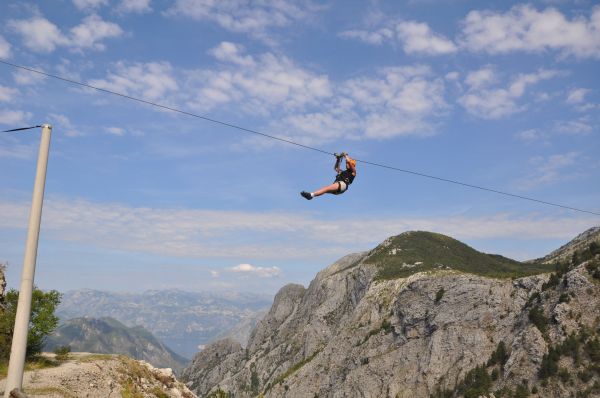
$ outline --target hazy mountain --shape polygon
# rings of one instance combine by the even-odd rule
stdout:
[[[598,246],[582,244],[580,237],[565,248],[577,246],[577,255],[559,264],[522,263],[499,256],[481,253],[449,237],[425,232],[409,232],[389,239],[369,252],[349,255],[318,273],[309,286],[287,285],[279,291],[268,314],[257,324],[245,349],[231,339],[220,340],[207,346],[184,372],[182,378],[200,397],[221,390],[236,397],[254,397],[261,393],[266,397],[386,397],[409,398],[494,397],[600,397],[600,251]],[[584,234],[589,243],[600,237],[600,229],[593,229]]]
[[[129,328],[112,318],[77,318],[68,320],[57,329],[46,341],[45,350],[50,351],[62,346],[70,346],[72,351],[108,354],[122,354],[138,360],[144,360],[157,367],[164,368],[171,368],[179,372],[189,361],[175,353],[163,344],[149,332],[141,326],[137,326]]]
[[[198,346],[207,344],[217,336],[235,327],[241,322],[253,322],[261,311],[268,309],[272,302],[272,296],[253,294],[215,294],[188,292],[177,290],[157,290],[140,293],[118,293],[90,290],[77,290],[64,293],[57,315],[64,321],[69,319],[87,316],[96,318],[111,317],[128,326],[142,326],[180,355],[191,358],[198,352]],[[248,336],[237,334],[240,340]]]

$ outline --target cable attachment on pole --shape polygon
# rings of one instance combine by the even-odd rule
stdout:
[[[3,132],[12,132],[26,130],[37,128],[39,128],[44,127],[41,125],[36,125],[38,126],[34,126],[28,127],[18,128],[2,131]]]

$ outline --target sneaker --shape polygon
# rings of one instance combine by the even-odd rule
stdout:
[[[309,192],[303,191],[302,190],[301,194],[305,199],[310,200],[313,198],[312,196]]]

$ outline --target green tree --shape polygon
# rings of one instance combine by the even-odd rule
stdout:
[[[29,358],[41,352],[46,337],[55,330],[58,325],[59,320],[55,313],[56,308],[60,302],[61,294],[54,290],[44,292],[35,288],[32,295],[32,303],[27,344],[27,357]],[[19,292],[11,288],[6,294],[5,301],[5,311],[0,314],[0,348],[6,348],[1,351],[5,359],[9,356],[15,321]]]

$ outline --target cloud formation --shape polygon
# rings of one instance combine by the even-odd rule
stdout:
[[[540,12],[530,5],[517,5],[505,13],[490,11],[470,11],[464,20],[460,42],[463,47],[471,51],[493,54],[502,54],[516,51],[535,52],[542,52],[548,50],[556,50],[566,56],[571,55],[580,58],[600,58],[600,6],[594,7],[589,18],[582,16],[569,19],[556,8],[548,8]]]
[[[134,63],[130,64],[119,61],[104,79],[93,79],[89,81],[90,85],[128,95],[142,98],[146,100],[152,101],[160,99],[164,101],[166,96],[176,91],[179,87],[169,62]]]
[[[485,67],[479,70],[471,72],[465,77],[465,83],[468,87],[466,92],[457,101],[470,113],[475,116],[490,119],[495,119],[516,113],[524,109],[524,105],[522,105],[517,101],[525,95],[527,87],[535,84],[543,80],[549,79],[557,75],[557,71],[541,69],[534,73],[520,74],[514,78],[505,88],[499,87],[495,84],[500,78],[492,67]]]
[[[0,86],[0,102],[8,102],[12,100],[13,96],[17,94],[18,92],[19,91],[13,88],[1,85]]]
[[[396,22],[388,23],[385,26],[371,30],[350,30],[339,33],[341,37],[354,38],[369,44],[379,45],[387,42],[398,43],[402,45],[404,51],[408,54],[440,55],[453,53],[457,51],[457,47],[453,42],[442,35],[435,33],[426,23],[413,21],[400,21]]]
[[[306,0],[293,1],[289,0],[268,1],[262,0],[251,2],[242,2],[235,0],[176,0],[174,5],[165,13],[168,15],[189,18],[200,21],[210,21],[215,23],[227,30],[238,33],[246,33],[267,42],[271,42],[268,32],[274,29],[286,27],[300,20],[305,20],[319,8]]]
[[[12,126],[20,125],[25,123],[32,117],[31,113],[17,110],[0,109],[0,123],[5,125]]]
[[[188,105],[205,112],[216,107],[236,105],[249,114],[278,115],[275,122],[268,126],[270,131],[286,131],[286,137],[306,144],[326,142],[343,137],[354,139],[384,139],[402,135],[426,135],[432,132],[429,119],[440,115],[446,108],[443,79],[434,77],[428,67],[420,66],[382,68],[372,77],[359,77],[336,83],[326,75],[317,74],[297,65],[287,57],[270,53],[254,56],[247,54],[242,46],[234,43],[224,42],[209,52],[222,63],[217,69],[190,71],[186,85],[192,93]]]
[[[88,201],[49,198],[44,205],[44,230],[48,239],[80,243],[99,248],[193,258],[302,259],[314,259],[325,256],[340,256],[359,250],[368,250],[388,237],[409,230],[426,230],[447,234],[458,239],[486,239],[490,238],[533,239],[569,239],[595,223],[588,217],[566,216],[516,216],[505,214],[482,216],[413,217],[401,215],[395,218],[359,217],[325,220],[318,215],[278,212],[231,211],[202,209],[133,207],[120,204],[101,204]],[[0,200],[0,229],[25,229],[27,225],[28,203]],[[537,166],[546,179],[552,179],[554,173],[564,165],[572,164],[574,153],[539,161]],[[255,273],[277,274],[273,268],[254,269]],[[238,272],[251,272],[248,266],[239,267]]]
[[[63,33],[54,23],[41,16],[35,16],[29,19],[21,20],[9,20],[8,27],[21,36],[24,45],[31,50],[35,52],[46,53],[50,53],[59,47],[66,47],[73,51],[94,50],[104,50],[105,46],[102,41],[106,39],[119,37],[123,34],[123,30],[117,24],[105,21],[98,15],[93,14],[84,18],[80,24],[70,29],[68,33]]]
[[[146,13],[152,11],[151,4],[151,0],[122,0],[117,7],[117,11],[122,14],[131,13],[138,13],[136,14]]]
[[[1,34],[0,37],[0,59],[6,59],[10,57],[11,55],[11,46]]]
[[[454,40],[448,38],[435,32],[425,22],[411,21],[390,21],[379,17],[379,24],[368,29],[355,29],[341,32],[339,36],[354,39],[374,45],[380,45],[384,43],[400,44],[407,54],[441,55],[454,53],[461,50],[473,52],[483,52],[494,55],[515,52],[525,52],[540,53],[546,51],[557,51],[563,56],[574,56],[578,58],[600,58],[600,6],[593,7],[590,16],[577,16],[570,19],[557,9],[551,7],[540,11],[530,5],[516,5],[506,12],[476,10],[469,12],[460,24],[460,31]]]
[[[74,5],[80,10],[87,10],[99,8],[100,6],[104,6],[109,4],[109,0],[72,0]]]
[[[270,278],[277,277],[281,276],[281,269],[275,266],[271,267],[262,267],[244,263],[234,267],[230,268],[230,271],[234,273],[240,274],[255,275],[262,278]]]

